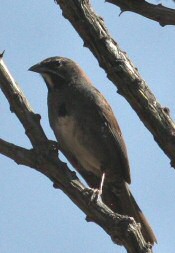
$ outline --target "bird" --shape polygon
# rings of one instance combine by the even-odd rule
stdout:
[[[58,56],[54,57],[50,57],[29,68],[29,70],[40,74],[44,80],[48,89],[48,96],[47,100],[48,106],[48,116],[50,125],[59,144],[60,149],[70,163],[85,180],[90,187],[94,189],[99,189],[99,185],[102,192],[101,197],[102,201],[115,212],[123,215],[127,215],[134,218],[136,222],[140,223],[142,233],[146,242],[153,244],[157,242],[155,234],[133,196],[129,188],[131,182],[130,167],[127,151],[123,136],[116,118],[109,104],[105,98],[97,88],[93,84],[82,68],[75,62],[68,58]]]

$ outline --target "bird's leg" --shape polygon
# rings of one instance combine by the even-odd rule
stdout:
[[[100,198],[101,200],[102,191],[105,177],[105,173],[103,173],[102,176],[99,189],[93,189],[93,193],[91,197],[91,201],[93,201],[95,199],[99,200]]]
[[[105,173],[103,173],[102,176],[100,186],[99,192],[99,196],[103,195],[102,194],[102,191],[105,177]]]

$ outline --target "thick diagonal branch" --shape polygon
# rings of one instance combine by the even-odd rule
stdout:
[[[152,252],[151,245],[146,243],[141,233],[140,228],[136,222],[132,218],[116,214],[112,211],[100,201],[91,201],[92,191],[91,189],[86,189],[84,185],[80,181],[76,175],[76,173],[68,169],[67,165],[59,160],[57,146],[55,143],[48,140],[41,127],[39,121],[39,117],[34,114],[29,104],[9,72],[1,58],[0,63],[0,85],[10,104],[10,106],[22,123],[34,148],[33,150],[27,150],[25,149],[0,139],[0,153],[9,157],[18,163],[31,167],[45,175],[54,183],[55,188],[59,188],[84,212],[87,216],[87,221],[93,221],[104,229],[110,236],[115,243],[123,245],[127,250],[128,253],[148,253]]]
[[[156,98],[140,75],[136,67],[132,63],[124,51],[123,52],[113,38],[109,34],[101,17],[97,16],[90,5],[89,0],[56,0],[63,12],[64,17],[68,19],[82,38],[85,46],[89,48],[97,59],[100,65],[106,72],[108,77],[116,86],[118,88],[118,92],[128,101],[139,117],[152,134],[155,140],[169,158],[173,167],[175,166],[175,125],[169,114],[169,110],[166,108],[162,108]]]
[[[120,7],[120,8],[122,12],[127,11],[129,11],[134,12],[152,20],[159,22],[160,25],[162,26],[171,25],[175,25],[175,10],[161,5],[161,4],[156,5],[149,3],[144,0],[106,0],[106,2],[108,2]]]

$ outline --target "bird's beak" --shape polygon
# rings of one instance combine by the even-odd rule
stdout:
[[[43,73],[44,71],[44,70],[43,66],[39,63],[37,64],[32,66],[27,70],[32,71],[38,73]]]

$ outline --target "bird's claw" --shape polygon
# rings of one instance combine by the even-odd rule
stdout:
[[[83,190],[84,194],[86,194],[90,195],[90,199],[88,204],[90,205],[92,202],[102,201],[101,196],[102,193],[101,192],[99,189],[90,188],[86,188]]]
[[[91,197],[90,202],[97,201],[101,201],[101,199],[102,191],[98,189],[92,189],[93,192],[92,193]]]

